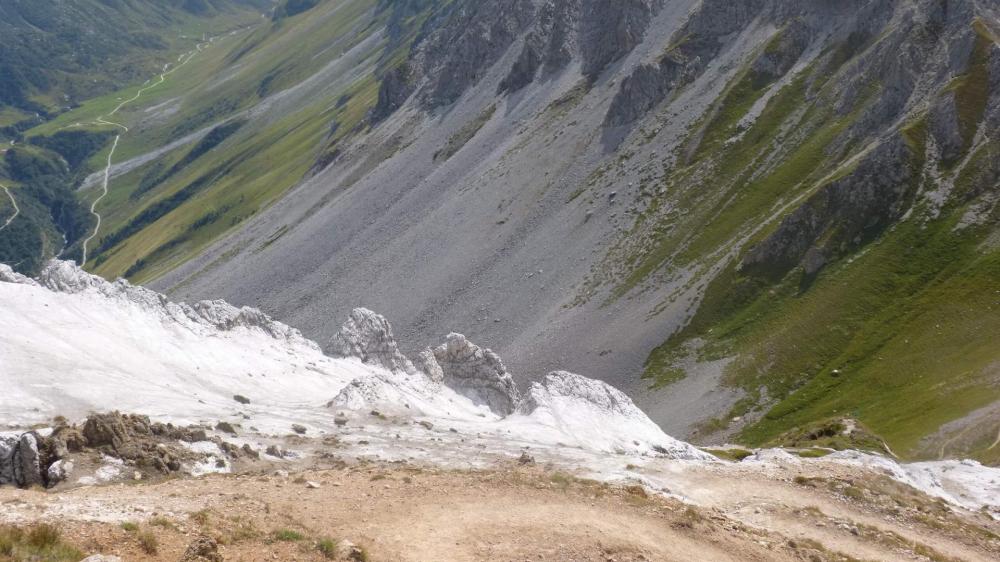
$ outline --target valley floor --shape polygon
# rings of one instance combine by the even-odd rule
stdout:
[[[385,561],[513,561],[536,560],[580,561],[801,560],[996,560],[1000,552],[1000,524],[983,515],[956,511],[878,476],[823,464],[769,471],[730,465],[679,471],[678,479],[697,506],[646,492],[638,486],[621,487],[580,479],[547,466],[510,463],[485,471],[456,471],[407,465],[363,462],[349,465],[329,458],[293,474],[268,468],[249,473],[126,485],[81,488],[58,492],[0,489],[1,519],[28,527],[40,521],[55,522],[62,530],[64,540],[84,552],[121,556],[125,560],[179,560],[192,540],[205,535],[219,541],[219,554],[227,561],[324,560],[320,541],[350,541],[365,553],[357,559]]]

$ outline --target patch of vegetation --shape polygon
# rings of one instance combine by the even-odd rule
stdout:
[[[57,132],[50,136],[35,136],[28,138],[27,143],[47,149],[62,156],[72,170],[78,170],[82,168],[86,161],[103,149],[115,134],[110,131],[65,130]]]
[[[301,541],[305,539],[305,536],[301,533],[297,531],[288,529],[275,530],[272,536],[276,541],[293,542]]]
[[[325,538],[318,541],[316,547],[319,552],[327,559],[334,559],[337,555],[338,542],[329,538]]]
[[[960,132],[963,138],[966,149],[971,146],[977,129],[983,118],[990,93],[989,58],[994,42],[984,24],[978,20],[973,24],[976,35],[975,43],[969,60],[967,72],[956,80],[952,85],[958,117]]]
[[[806,449],[802,450],[792,451],[793,453],[801,458],[821,458],[826,456],[832,453],[832,451],[827,449],[817,448],[810,449]]]
[[[234,120],[214,128],[208,133],[183,157],[166,171],[162,173],[162,164],[155,166],[143,177],[137,189],[130,194],[130,198],[137,199],[156,187],[222,143],[244,126],[246,120]]]
[[[860,422],[838,418],[820,421],[794,429],[779,436],[765,445],[769,447],[810,448],[806,450],[798,452],[799,456],[808,457],[824,456],[829,453],[829,449],[838,450],[859,450],[876,452],[882,454],[891,453],[885,449],[882,439],[863,426]]]
[[[313,8],[318,4],[320,0],[282,0],[282,2],[275,7],[272,19],[276,21],[289,17],[292,17],[309,10]]]
[[[157,537],[150,531],[139,531],[135,536],[138,543],[143,552],[147,554],[154,555],[158,553],[159,547],[159,542]]]
[[[176,530],[177,528],[176,524],[171,520],[164,517],[155,517],[149,520],[149,525],[171,530]]]
[[[62,251],[71,258],[73,251],[66,251],[85,236],[91,227],[92,219],[88,211],[79,201],[74,190],[76,183],[74,179],[83,169],[67,167],[59,153],[36,146],[24,145],[7,150],[0,166],[0,179],[5,175],[15,178],[17,184],[4,183],[9,186],[21,212],[11,225],[0,234],[0,262],[6,263],[23,273],[35,275],[47,259]],[[0,204],[7,204],[6,194],[0,194]]]
[[[15,562],[76,562],[85,556],[79,550],[63,541],[61,532],[57,527],[47,524],[39,524],[26,530],[22,528],[13,526],[0,526],[0,560]]]
[[[723,460],[734,462],[739,462],[748,457],[754,455],[753,451],[745,449],[732,447],[733,448],[704,448],[703,450]]]
[[[125,531],[131,533],[137,532],[140,528],[138,524],[133,522],[127,521],[120,524],[121,528]]]

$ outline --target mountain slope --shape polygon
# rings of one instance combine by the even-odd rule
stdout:
[[[116,128],[91,124],[54,127],[42,134],[30,130],[78,107],[83,101],[118,90],[125,84],[143,80],[178,65],[177,55],[193,48],[206,36],[255,23],[270,3],[266,0],[184,0],[165,2],[100,2],[93,0],[62,0],[54,2],[0,2],[0,107],[0,183],[12,189],[13,204],[0,206],[0,214],[17,205],[24,210],[0,234],[0,259],[26,272],[36,273],[48,259],[58,254],[77,255],[80,243],[94,227],[94,219],[73,191],[89,172],[99,169]],[[110,97],[116,105],[125,97]]]
[[[5,552],[23,556],[28,547],[11,525],[47,524],[63,529],[65,541],[137,560],[176,559],[195,533],[218,537],[226,557],[260,554],[310,560],[332,559],[330,535],[359,541],[384,559],[496,560],[498,550],[600,561],[613,554],[628,559],[830,560],[931,557],[991,561],[999,549],[1000,471],[969,460],[903,464],[881,455],[823,449],[715,449],[727,461],[666,435],[622,393],[604,383],[562,371],[548,374],[521,393],[497,355],[453,333],[442,344],[409,359],[399,351],[389,322],[369,310],[355,309],[323,351],[296,331],[251,308],[238,309],[221,301],[180,304],[123,280],[108,282],[67,262],[51,261],[34,280],[0,268],[0,340],[0,416],[0,498]]]
[[[788,430],[839,415],[855,416],[908,456],[977,451],[988,461],[998,424],[995,405],[996,245],[995,131],[999,105],[996,7],[984,2],[745,3],[629,2],[613,8],[586,2],[458,4],[428,23],[406,61],[384,76],[369,136],[340,150],[334,163],[240,233],[160,282],[182,294],[218,294],[263,306],[321,336],[317,318],[352,301],[395,312],[405,340],[417,344],[448,320],[499,348],[518,366],[558,357],[573,368],[624,384],[671,431],[764,442]],[[648,379],[666,388],[648,395],[630,378],[644,362]],[[938,366],[918,359],[905,347],[910,339],[928,347]],[[963,438],[932,434],[951,421]],[[956,420],[974,411],[980,430]],[[683,365],[695,366],[696,378],[684,378]],[[588,40],[616,29],[604,42]]]
[[[620,385],[668,432],[709,442],[736,439],[753,444],[818,439],[847,417],[900,456],[926,458],[969,454],[995,464],[1000,417],[997,390],[998,141],[993,139],[1000,123],[1000,14],[995,3],[975,0],[841,1],[586,0],[410,1],[329,0],[295,6],[253,29],[222,37],[121,117],[131,130],[114,162],[97,249],[87,267],[106,277],[124,275],[184,298],[217,298],[257,306],[327,342],[337,330],[327,320],[360,305],[391,312],[405,349],[420,350],[453,328],[502,352],[516,374],[567,368]],[[119,95],[94,100],[33,131],[38,136],[101,116]],[[97,196],[99,176],[83,184],[86,202]]]

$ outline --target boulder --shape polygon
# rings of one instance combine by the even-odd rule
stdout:
[[[179,562],[223,562],[224,559],[218,551],[218,544],[214,539],[205,536],[201,536],[192,541],[181,558]]]
[[[68,479],[74,468],[73,462],[68,460],[60,459],[49,466],[46,476],[49,486],[53,486]]]
[[[25,433],[19,437],[13,458],[14,481],[22,487],[45,486],[45,475],[43,471],[42,454],[39,447],[39,439],[36,433]]]
[[[124,415],[118,412],[102,414],[95,414],[90,416],[85,423],[82,433],[90,447],[99,448],[109,448],[123,458],[133,458],[138,454],[136,440],[140,437],[147,437],[152,436],[151,424],[148,417],[135,415]]]

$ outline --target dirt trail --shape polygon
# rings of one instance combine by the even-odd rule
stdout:
[[[504,465],[494,470],[473,472],[368,463],[347,466],[330,459],[323,466],[337,466],[288,475],[266,469],[238,476],[213,476],[148,484],[83,488],[57,493],[0,489],[1,519],[27,524],[41,520],[58,521],[68,539],[88,553],[117,554],[130,561],[175,560],[194,538],[204,534],[218,539],[227,561],[325,560],[316,548],[321,539],[348,540],[364,548],[371,560],[408,562],[566,560],[589,562],[727,560],[912,560],[929,558],[936,560],[996,560],[1000,552],[997,524],[970,514],[937,516],[932,527],[921,522],[930,511],[909,508],[906,494],[893,498],[895,514],[888,517],[864,502],[849,501],[823,486],[804,486],[788,479],[793,475],[782,471],[745,471],[683,470],[676,481],[698,506],[649,494],[636,487],[618,487],[575,478],[543,467]],[[143,552],[134,533],[121,529],[121,521],[133,521],[156,536],[160,547],[155,555]],[[275,537],[278,530],[293,530],[297,537],[286,542]],[[853,472],[853,483],[863,487],[864,478]]]
[[[789,474],[787,469],[738,468],[730,467],[722,473],[700,470],[684,471],[675,481],[697,505],[716,509],[749,526],[781,533],[793,539],[814,540],[827,545],[836,544],[837,550],[855,558],[865,560],[900,560],[913,559],[904,553],[887,551],[885,544],[873,543],[870,537],[853,533],[852,529],[868,528],[885,536],[892,534],[912,545],[923,545],[963,560],[988,562],[996,559],[1000,551],[984,552],[966,541],[935,528],[915,527],[911,521],[884,515],[832,492],[830,487],[795,484],[795,478],[821,478],[828,483],[839,481],[854,482],[858,495],[876,497],[879,482],[877,478],[868,482],[875,492],[867,492],[866,483],[873,475],[863,475],[849,468],[829,465],[815,473],[805,469],[799,474]],[[994,525],[994,533],[1000,526]]]
[[[6,220],[3,225],[0,225],[0,231],[4,230],[19,216],[20,210],[15,199],[7,186],[0,184],[0,188],[4,190],[11,202],[15,211],[13,215]]]

